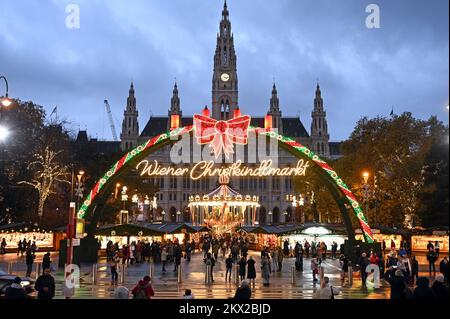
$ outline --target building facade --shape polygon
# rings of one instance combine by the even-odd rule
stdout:
[[[232,118],[235,111],[239,108],[238,91],[237,58],[229,13],[226,2],[225,2],[217,36],[212,82],[212,90],[211,117],[217,120],[227,120]],[[324,158],[335,159],[340,157],[339,143],[330,142],[330,138],[324,105],[319,84],[317,84],[313,105],[311,130],[309,134],[299,117],[283,117],[276,85],[274,83],[269,102],[267,114],[271,116],[273,128],[307,146],[313,151]],[[257,213],[260,224],[273,223],[281,223],[292,220],[292,201],[287,195],[294,194],[292,177],[270,178],[233,178],[230,185],[242,194],[256,195],[260,196],[260,208]],[[131,149],[153,137],[169,130],[171,126],[171,117],[175,115],[179,116],[180,126],[192,125],[193,121],[192,116],[183,117],[180,97],[177,83],[175,83],[169,110],[167,116],[152,116],[139,135],[138,126],[138,113],[134,88],[131,84],[123,121],[121,139],[121,147],[123,152]],[[157,197],[159,217],[166,221],[189,221],[188,204],[189,196],[195,194],[206,194],[217,185],[217,179],[210,179],[192,180],[186,177],[166,177],[154,178],[153,182],[158,186],[159,190]],[[156,160],[163,165],[175,166],[170,158],[171,146],[167,146],[154,153],[148,159],[152,161]],[[278,148],[278,162],[280,166],[293,166],[299,161],[284,149]],[[266,116],[253,116],[250,125],[257,127],[264,127]],[[250,152],[245,152],[246,156],[251,156]],[[249,165],[258,165],[258,161]]]

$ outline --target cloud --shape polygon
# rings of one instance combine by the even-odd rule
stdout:
[[[296,0],[264,1],[228,0],[238,59],[239,93],[241,109],[251,114],[263,115],[268,107],[273,79],[276,79],[282,111],[287,117],[300,115],[305,127],[309,128],[316,80],[320,79],[332,140],[346,139],[361,116],[388,115],[393,105],[396,112],[409,111],[422,119],[436,114],[448,124],[448,113],[443,105],[448,102],[448,1],[377,1],[381,11],[381,30],[365,28],[365,1]],[[130,82],[134,79],[140,115],[140,126],[144,127],[151,113],[167,115],[175,76],[178,81],[184,114],[192,114],[211,101],[211,81],[216,37],[222,9],[222,1],[191,0],[152,1],[136,0],[127,2],[117,0],[47,1],[3,0],[0,16],[0,72],[8,77],[11,95],[43,105],[50,111],[58,104],[61,114],[82,128],[86,126],[90,134],[111,139],[102,100],[109,99],[119,129]],[[65,28],[65,6],[70,3],[79,4],[81,29]]]

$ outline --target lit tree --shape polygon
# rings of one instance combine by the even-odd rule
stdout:
[[[38,216],[41,221],[42,218],[45,204],[49,196],[54,193],[54,189],[57,183],[70,183],[67,179],[69,172],[68,166],[59,163],[58,158],[63,151],[55,151],[46,146],[41,154],[38,153],[34,155],[35,160],[28,165],[28,169],[34,172],[34,178],[30,181],[22,181],[18,184],[26,184],[35,188],[38,192],[39,197],[38,210]]]

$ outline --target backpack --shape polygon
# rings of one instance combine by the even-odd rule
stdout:
[[[138,289],[135,294],[133,299],[147,299],[147,297],[145,291],[142,287],[138,287]]]

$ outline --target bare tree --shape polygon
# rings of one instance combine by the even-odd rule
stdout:
[[[40,222],[44,211],[44,206],[48,198],[51,194],[55,193],[54,189],[57,183],[70,183],[67,179],[69,172],[68,166],[58,163],[58,156],[64,151],[56,151],[52,150],[47,145],[41,154],[34,154],[35,161],[31,162],[28,166],[28,169],[34,171],[34,178],[30,181],[22,181],[18,184],[26,184],[35,188],[39,192],[38,215]]]

